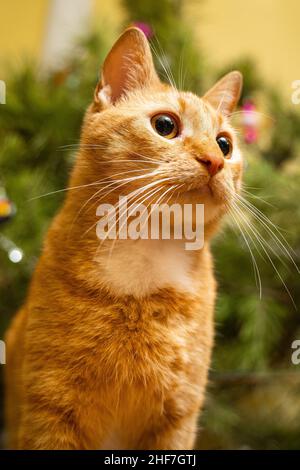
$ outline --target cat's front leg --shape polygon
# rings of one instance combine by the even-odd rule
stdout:
[[[17,438],[17,448],[20,450],[90,450],[97,449],[99,445],[104,439],[107,432],[106,427],[99,422],[99,414],[96,415],[93,409],[86,406],[86,399],[81,405],[75,402],[73,407],[64,407],[59,404],[54,404],[51,400],[40,402],[36,397],[28,398],[23,411]]]
[[[137,448],[147,450],[176,450],[193,449],[193,448],[197,434],[197,423],[199,411],[199,405],[183,411],[178,409],[175,401],[173,401],[174,407],[165,410],[164,414],[158,419],[153,421],[144,432],[141,438],[137,444]]]
[[[75,423],[72,423],[70,417],[66,421],[64,417],[58,415],[52,410],[35,410],[26,408],[25,415],[21,422],[17,442],[17,450],[80,450],[85,449],[84,441],[82,439]]]

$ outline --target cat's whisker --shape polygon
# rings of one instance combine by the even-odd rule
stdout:
[[[117,181],[113,181],[109,184],[97,191],[87,200],[85,202],[81,207],[76,217],[76,221],[78,219],[77,218],[85,207],[87,206],[89,202],[95,198],[97,196],[110,187],[113,186],[113,188],[107,192],[102,196],[102,199],[118,189],[128,183],[127,179],[125,182],[121,180]],[[130,172],[125,172],[125,174],[132,172],[138,172],[148,170],[153,170],[150,168],[143,168],[145,169],[134,170],[128,171]],[[147,177],[152,177],[154,173],[147,174],[143,176],[146,178]],[[122,181],[119,185],[115,187],[114,185],[120,181]],[[156,175],[160,172],[155,172]],[[128,182],[130,182],[135,180],[131,180]]]
[[[143,155],[132,150],[130,150],[129,154],[133,154],[141,157],[144,158],[140,160],[132,159],[120,159],[109,160],[105,159],[102,161],[97,163],[101,164],[105,164],[110,163],[119,164],[124,162],[128,162],[134,164],[137,162],[148,163],[146,162],[151,162],[154,164],[164,161],[159,159],[155,159],[145,155]],[[107,150],[107,146],[101,146],[97,144],[70,144],[72,145],[67,145],[59,147],[58,150],[69,150],[76,147],[85,149],[96,149]],[[123,148],[125,152],[126,151],[126,147],[118,146],[122,149]]]
[[[290,257],[292,252],[297,258],[297,255],[285,237],[282,233],[280,228],[273,223],[270,219],[255,206],[248,201],[249,200],[244,200],[239,198],[238,201],[245,209],[251,213],[258,223],[259,222],[269,234],[277,244],[278,243],[285,252],[285,253],[290,259],[294,265],[295,261]],[[278,237],[274,231],[274,230],[278,233]],[[295,266],[298,271],[297,264]]]
[[[280,231],[280,228],[273,223],[266,215],[253,204],[247,199],[242,196],[243,195],[237,194],[236,193],[236,197],[242,202],[248,206],[249,206],[249,210],[251,209],[257,213],[257,215],[261,217],[277,231],[282,238],[283,236]],[[266,202],[265,203],[267,202],[260,198],[256,198],[258,199],[262,202]],[[276,209],[275,205],[269,204],[271,207]],[[287,243],[287,242],[285,239],[284,241]],[[248,198],[248,193],[247,196]]]
[[[95,181],[95,182],[77,186],[64,188],[59,190],[54,191],[28,199],[28,202],[41,198],[56,194],[62,192],[64,192],[72,190],[81,189],[93,186],[99,186],[114,177],[117,176],[134,172],[141,171],[145,171],[145,168],[142,169],[128,170],[124,172],[120,172],[103,179]],[[129,178],[121,180],[116,180],[113,182],[117,183],[121,181],[133,181],[134,179],[138,179],[143,177],[144,176],[139,176],[136,178]],[[158,170],[154,170],[151,174],[148,175],[152,176],[158,174]],[[151,167],[149,170],[153,170]]]
[[[155,203],[156,205],[157,206],[160,202],[166,195],[168,192],[172,191],[172,192],[168,199],[163,203],[167,204],[169,204],[168,203],[172,197],[176,189],[183,186],[185,184],[178,185],[180,184],[176,184],[172,186],[171,186],[169,190],[165,191]],[[151,207],[150,211],[144,225],[142,227],[142,231],[144,227],[147,224],[150,219],[154,209],[154,207]],[[152,203],[150,202],[147,206],[145,210],[145,211],[148,210],[150,204]]]
[[[183,90],[183,51],[181,51],[179,62],[179,86],[180,90]]]
[[[166,68],[166,66],[159,55],[155,45],[154,44],[154,40],[151,40],[150,43],[151,50],[157,59],[165,74],[165,77],[169,83],[172,88],[174,88],[174,86],[172,82],[172,80]]]
[[[265,113],[259,112],[260,111],[248,110],[239,110],[228,115],[229,118],[240,115],[245,115],[249,114],[253,115],[260,116],[267,118],[273,121],[274,122],[276,122],[276,120],[271,116]]]
[[[139,188],[135,190],[127,195],[126,196],[126,201],[122,199],[121,203],[124,204],[129,201],[132,197],[137,196],[144,191],[145,191],[149,188],[151,188],[157,184],[174,179],[172,178],[165,178],[149,183],[141,188]],[[91,226],[83,235],[86,235],[90,230],[96,226],[98,222],[97,222]],[[111,212],[114,213],[119,208],[120,200],[114,208]],[[110,215],[110,211],[109,213],[106,215]]]
[[[84,188],[101,184],[97,181],[95,182],[86,184],[72,187],[69,187],[61,189],[54,191],[49,192],[38,196],[33,197],[27,200],[27,202],[32,202],[30,201],[36,200],[41,198],[68,191],[73,190],[80,189]]]
[[[146,206],[142,214],[142,218],[147,211],[148,211],[149,207],[152,203],[153,198],[157,192],[161,191],[162,187],[159,187],[157,190],[155,187],[155,192],[151,191],[145,195],[143,195],[141,199],[144,198],[140,204],[141,205],[145,205],[145,202],[151,197],[150,201]],[[165,203],[167,204],[173,195],[175,190],[179,187],[182,187],[183,185],[175,184],[177,185],[172,185],[171,187],[166,189],[160,197],[159,197],[157,201],[155,201],[155,206],[157,207],[166,195],[171,191],[173,191],[172,192],[168,199]],[[154,205],[151,209],[145,222],[141,228],[142,232],[145,226],[148,222],[154,209]],[[113,242],[112,246],[109,253],[109,258],[110,258],[114,247],[117,240],[115,239]],[[130,213],[130,209],[136,204],[135,200],[128,209],[127,211],[129,216],[131,215]],[[124,222],[122,226],[118,229],[120,233],[122,229],[126,222]],[[120,215],[119,219],[122,216]]]
[[[169,178],[164,178],[160,180],[152,182],[145,186],[139,189],[137,194],[135,194],[133,195],[136,196],[136,195],[138,196],[144,192],[144,191],[156,186],[156,184],[161,183],[163,183],[167,181],[171,181],[175,178],[171,177],[167,177]],[[131,193],[126,197],[127,203],[129,199],[132,199],[132,195],[130,198],[130,194],[132,194],[134,193]],[[137,201],[134,201],[133,204],[136,204]],[[145,195],[146,194],[143,194],[141,200]],[[129,211],[129,209],[131,208],[127,208],[128,213]],[[160,186],[160,190],[161,188],[163,186]]]
[[[175,191],[180,189],[180,188],[184,186],[184,183],[180,184],[178,184],[174,186],[174,190],[169,196],[167,200],[166,202],[165,200],[165,204],[168,204],[170,200],[173,196]],[[178,195],[177,196],[178,198]]]
[[[78,143],[76,144],[68,144],[60,146],[57,149],[58,151],[63,150],[82,149],[91,149],[95,148],[105,150],[107,149],[107,146],[102,146],[98,144],[88,144]]]
[[[294,251],[286,239],[281,233],[276,225],[256,207],[249,202],[245,199],[237,195],[239,201],[242,206],[252,214],[256,221],[260,223],[269,234],[281,252],[283,254],[288,257],[298,272],[299,274],[300,272],[299,268],[294,259],[291,252],[296,255]],[[271,227],[275,229],[278,234],[278,237],[276,234]]]
[[[113,227],[114,228],[117,224],[122,216],[124,215],[125,211],[121,212],[120,212],[124,205],[125,205],[135,197],[141,196],[137,199],[128,207],[126,207],[126,211],[129,215],[130,210],[133,205],[135,205],[147,195],[152,193],[161,190],[161,186],[158,187],[160,188],[153,187],[153,184],[149,189],[149,185],[145,186],[147,187],[140,188],[127,196],[123,203],[118,203],[115,207],[113,213],[115,213],[118,209],[118,218],[117,218]]]
[[[276,235],[268,224],[271,224],[276,230],[290,249],[289,245],[278,229],[261,211],[248,201],[238,194],[233,193],[232,189],[227,185],[228,189],[233,197],[232,207],[239,216],[244,226],[248,228],[247,232],[249,237],[250,237],[249,229],[275,271],[277,275],[282,283],[294,306],[297,309],[293,298],[287,286],[272,259],[268,251],[269,250],[282,264],[286,266],[286,264],[279,254],[272,248],[262,236],[258,230],[258,229],[253,226],[242,211],[242,207],[249,212],[255,219],[258,222],[264,227],[275,242],[277,247],[279,247],[281,253],[282,253],[290,259],[299,273],[299,269],[290,253],[286,247]],[[251,240],[259,254],[264,259],[258,247],[251,236]],[[238,207],[240,203],[241,207]]]
[[[138,201],[134,201],[127,209],[128,218],[132,215],[132,211],[130,210],[134,207],[132,206],[144,205],[144,204],[149,198],[154,196],[157,192],[161,191],[162,187],[160,185],[160,187],[149,190],[151,191],[145,194],[147,195],[143,194],[142,196]],[[111,255],[114,247],[117,240],[117,238],[115,238],[112,243],[109,253],[109,260],[111,257]],[[119,235],[120,233],[127,222],[127,218],[119,229],[118,231]],[[124,210],[123,213],[119,215],[119,217],[114,225],[116,226],[118,222],[124,213]],[[143,215],[146,210],[147,210],[148,206],[144,209]],[[139,203],[138,205],[136,204]]]
[[[137,194],[138,195],[141,190],[145,188],[146,190],[149,184],[152,184],[153,183],[149,183],[148,185],[142,187],[143,188],[138,188],[130,193],[126,196],[127,200],[133,196]],[[95,223],[85,232],[84,232],[83,236],[87,234],[91,229],[97,225],[97,223]],[[99,205],[99,202],[105,197],[107,197],[107,194],[104,194],[99,200],[98,198],[96,204]],[[128,183],[127,182],[126,180],[126,182],[121,184],[119,187],[121,187]],[[111,192],[116,190],[118,188],[113,188],[113,190]],[[115,209],[113,210],[117,209],[118,206],[117,206],[113,208]]]
[[[268,217],[249,201],[237,193],[234,193],[231,188],[227,185],[228,188],[235,201],[239,204],[246,210],[254,217],[256,222],[260,223],[272,239],[275,244],[281,253],[290,260],[296,269],[298,273],[300,272],[299,268],[292,255],[292,252],[296,257],[296,254],[286,239],[282,234],[279,229]],[[273,253],[278,257],[283,264],[285,264],[283,260],[279,256],[278,253]],[[278,237],[274,231],[274,230],[278,233]],[[273,250],[271,247],[268,248]]]
[[[153,159],[150,157],[145,155],[131,150],[130,152],[135,155],[139,156],[146,159],[150,161],[152,161],[156,163],[164,163],[163,159]]]
[[[182,49],[180,56],[179,69],[179,86],[180,90],[184,90],[185,88],[185,84],[187,72],[186,68],[184,68],[184,56],[185,48],[186,44],[183,44]]]
[[[179,94],[174,77],[169,65],[168,64],[166,56],[157,38],[155,38],[157,43],[157,47],[161,50],[158,52],[154,44],[153,39],[150,43],[150,46],[154,54],[158,60],[160,64],[166,75],[167,80],[168,80],[170,85],[176,94]],[[159,52],[160,52],[162,58],[160,57]]]
[[[135,165],[137,163],[143,163],[148,164],[150,163],[154,165],[158,165],[159,163],[163,163],[165,162],[161,159],[155,159],[145,155],[136,152],[132,150],[130,150],[130,154],[135,155],[142,157],[142,159],[116,159],[112,160],[104,159],[104,160],[97,163],[97,164],[101,165],[114,164],[119,165],[123,163],[130,163]],[[90,146],[89,149],[94,149],[98,148],[98,146]],[[61,149],[64,150],[69,150],[67,149]]]
[[[80,142],[78,142],[71,144],[67,144],[59,146],[58,148],[59,149],[57,150],[66,148],[71,147],[79,147],[83,144],[80,144]]]
[[[73,227],[80,214],[88,204],[90,202],[98,195],[103,191],[107,189],[112,187],[112,189],[111,189],[104,194],[100,199],[97,199],[96,204],[99,205],[99,203],[103,198],[107,197],[110,193],[114,192],[118,189],[128,184],[128,182],[126,181],[121,183],[117,186],[115,186],[116,182],[114,181],[112,182],[111,182],[103,188],[97,191],[87,200],[85,202],[81,207],[77,213],[73,221],[71,226],[70,233],[71,233]],[[84,233],[84,235],[89,231],[88,229],[88,231]]]
[[[267,247],[284,265],[284,263],[279,256],[270,246],[261,236],[259,232],[251,225],[237,205],[236,204],[236,209],[238,210],[240,215],[251,231],[261,247],[268,259],[271,264],[277,275],[281,281],[295,308],[297,311],[297,307],[293,298],[286,284],[278,270],[267,250]]]
[[[143,178],[138,178],[140,177],[129,179],[131,180],[120,180],[122,183],[122,181],[125,182],[121,184],[115,188],[113,188],[102,196],[101,198],[97,200],[97,204],[99,204],[99,200],[100,201],[105,198],[111,193],[117,189],[125,185],[125,184],[133,182],[137,180],[137,179],[141,179],[148,178],[159,175],[163,175],[164,173],[165,172],[158,170],[153,171],[153,172],[143,175]],[[91,199],[97,196],[102,191],[97,191],[92,197]],[[117,183],[120,181],[116,181]]]
[[[243,231],[241,226],[236,217],[233,208],[229,208],[229,212],[233,218],[239,230],[248,249],[251,257],[254,272],[256,284],[258,286],[259,290],[259,294],[260,300],[262,297],[262,285],[260,273],[258,265],[252,249],[246,236]],[[250,238],[253,244],[253,242],[252,237],[250,237]],[[249,233],[247,232],[247,233],[249,237]]]
[[[127,196],[125,202],[127,202],[131,199],[136,196],[138,196],[143,193],[150,188],[151,189],[154,185],[154,190],[156,190],[155,186],[159,183],[164,183],[164,182],[173,180],[174,178],[170,177],[172,178],[164,178],[160,180],[150,183],[147,185],[134,191]],[[147,195],[145,194],[143,194],[141,198],[138,200],[134,201],[132,205],[128,208],[127,209],[128,214],[131,207],[144,197]],[[120,209],[120,206],[118,202],[118,205],[115,207]],[[161,186],[157,189],[161,190]]]
[[[136,194],[136,191],[133,192],[134,194],[128,196],[125,201],[120,204],[120,202],[116,205],[114,210],[112,212],[113,217],[118,210],[118,215],[113,225],[107,233],[105,237],[101,242],[96,251],[96,257],[99,250],[103,244],[109,237],[109,236],[112,231],[116,227],[120,220],[126,213],[129,214],[129,211],[132,206],[137,203],[142,199],[149,196],[149,198],[152,194],[162,190],[160,185],[159,188],[153,187],[148,191],[145,187],[143,188]],[[141,197],[133,202],[129,207],[126,207],[128,201],[132,200],[134,196],[138,196],[142,193]],[[119,233],[125,225],[127,218],[119,229]],[[109,253],[111,256],[111,249]],[[114,246],[115,239],[113,243]]]
[[[250,186],[244,183],[243,182],[242,187],[245,188],[253,190],[262,190],[262,188],[260,187],[256,187]]]
[[[269,202],[264,200],[264,199],[258,196],[253,194],[250,192],[246,190],[245,190],[242,186],[241,191],[246,194],[246,196],[251,198],[256,199],[265,204],[273,208],[275,208],[275,206]]]
[[[256,234],[255,240],[258,242],[257,237],[261,240],[263,240],[262,242],[266,248],[270,250],[273,255],[278,258],[278,254],[276,254],[271,246],[263,238],[261,234],[251,221],[247,218],[247,214],[244,213],[242,208],[239,206],[237,201],[233,203],[233,207],[235,207],[237,213],[239,214],[240,220],[242,220],[245,225],[250,229],[252,234]],[[256,249],[259,253],[262,259],[267,262],[267,260],[263,255],[260,250],[258,244],[253,241],[253,243]],[[279,260],[287,267],[284,261],[279,257]]]
[[[159,162],[163,162],[163,160],[158,158],[155,159],[146,155],[139,153],[131,149],[127,153],[132,154],[138,156],[147,161],[149,161],[155,164],[158,164]],[[110,162],[118,163],[121,162],[129,162],[133,163],[141,161],[141,162],[145,162],[143,160],[123,159],[119,160],[110,160]],[[127,148],[125,146],[119,145],[120,149],[122,149],[125,151],[127,151]],[[98,148],[98,146],[96,144],[95,146],[91,146],[91,148]],[[106,160],[105,160],[102,162],[99,163],[105,163],[108,161]]]

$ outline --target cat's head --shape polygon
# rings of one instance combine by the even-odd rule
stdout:
[[[140,188],[141,192],[135,192],[140,202],[166,201],[184,203],[205,203],[205,223],[218,219],[230,205],[233,193],[239,189],[242,172],[242,159],[238,146],[236,135],[228,119],[239,99],[242,85],[241,73],[235,71],[226,75],[201,98],[192,93],[179,91],[172,84],[168,85],[160,81],[155,70],[151,52],[147,39],[141,31],[135,28],[128,28],[117,41],[104,62],[101,79],[96,89],[93,103],[86,114],[81,140],[83,160],[89,182],[100,180],[113,183],[102,194],[102,201],[105,202],[105,193],[109,199],[132,194]]]

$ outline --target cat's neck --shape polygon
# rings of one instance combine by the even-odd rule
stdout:
[[[126,240],[124,241],[118,241],[108,249],[101,252],[95,257],[95,261],[99,266],[99,274],[104,282],[111,292],[119,296],[130,295],[138,297],[144,297],[155,293],[162,289],[171,288],[184,293],[184,292],[194,295],[197,291],[197,286],[195,280],[195,272],[198,267],[199,253],[186,250],[183,240]]]

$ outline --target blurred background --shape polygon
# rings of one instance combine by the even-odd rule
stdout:
[[[235,221],[229,219],[214,244],[219,293],[216,317],[216,342],[205,408],[199,427],[198,449],[300,449],[300,366],[292,362],[292,342],[300,338],[299,306],[300,302],[299,274],[293,262],[300,263],[300,103],[292,99],[294,82],[300,79],[299,40],[300,3],[296,0],[253,0],[249,2],[213,0],[67,0],[0,0],[1,25],[0,34],[0,160],[0,340],[14,313],[23,301],[48,226],[63,199],[63,192],[41,198],[37,196],[65,188],[75,155],[73,150],[67,146],[78,142],[83,112],[92,98],[101,63],[119,33],[133,22],[145,32],[153,48],[157,69],[166,81],[164,69],[170,70],[179,87],[201,94],[224,73],[236,68],[244,73],[245,85],[239,110],[231,119],[238,130],[247,164],[240,213]],[[262,288],[261,296],[256,264],[260,273]],[[5,365],[0,365],[1,383]]]

